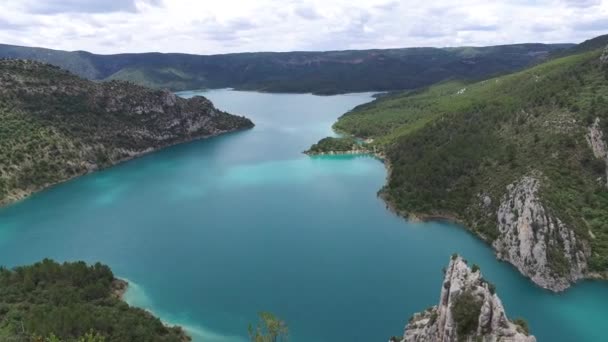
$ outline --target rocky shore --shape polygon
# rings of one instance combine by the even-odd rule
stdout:
[[[497,218],[496,223],[500,235],[494,241],[477,232],[471,231],[477,236],[491,245],[495,251],[497,258],[511,264],[540,287],[556,292],[564,291],[577,281],[585,278],[604,279],[605,275],[587,272],[587,259],[590,253],[590,249],[586,242],[577,238],[575,232],[544,206],[539,196],[541,174],[533,174],[533,176],[527,176],[506,188],[497,211],[486,213]],[[445,221],[467,226],[467,221],[452,213],[416,213],[400,211],[385,191],[380,190],[378,194],[385,202],[390,211],[411,221]],[[371,155],[384,162],[387,172],[387,183],[391,176],[391,164],[384,154],[364,149],[354,149],[342,151],[303,152],[312,156],[318,155],[363,154]],[[483,197],[480,202],[487,207],[491,199]]]
[[[549,210],[543,203],[539,196],[539,191],[541,184],[540,176],[526,176],[507,187],[507,192],[501,200],[497,214],[497,223],[500,234],[492,244],[499,259],[504,260],[514,265],[519,271],[541,287],[557,292],[565,290],[573,283],[586,277],[587,269],[587,260],[591,252],[589,247],[585,241],[577,238],[573,230]]]

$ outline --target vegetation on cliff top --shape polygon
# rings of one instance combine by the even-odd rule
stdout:
[[[589,242],[593,251],[588,264],[592,271],[608,270],[608,192],[606,188],[606,162],[595,157],[586,140],[587,128],[599,117],[603,132],[608,132],[608,66],[599,62],[600,51],[596,50],[550,61],[521,72],[476,83],[451,81],[420,90],[390,95],[356,108],[339,119],[334,128],[362,138],[373,138],[375,147],[385,153],[392,167],[390,178],[382,193],[399,212],[456,217],[477,233],[491,241],[497,236],[496,212],[507,185],[532,172],[539,172],[542,178],[541,197],[552,212],[559,213],[559,218],[575,230],[577,236]],[[551,258],[555,270],[563,269],[565,258]]]
[[[104,167],[148,151],[191,139],[210,136],[224,132],[254,126],[248,119],[231,115],[218,110],[205,98],[182,99],[167,91],[153,91],[143,87],[123,82],[96,83],[82,79],[54,66],[24,60],[0,60],[0,205],[9,202],[54,183]]]
[[[75,341],[94,342],[126,342],[139,341],[162,342],[182,342],[188,339],[180,327],[166,327],[160,320],[144,310],[131,307],[120,299],[113,284],[117,281],[109,267],[98,263],[90,266],[82,262],[65,263],[61,264],[47,259],[30,266],[17,267],[11,270],[0,267],[0,341],[36,341],[53,342],[58,341],[71,342]]]

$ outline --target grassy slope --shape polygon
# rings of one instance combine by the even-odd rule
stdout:
[[[98,264],[88,266],[83,262],[59,264],[47,259],[39,263],[10,270],[0,267],[0,341],[47,341],[39,336],[46,337],[53,335],[64,341],[74,341],[93,330],[98,336],[104,337],[106,342],[124,342],[139,341],[162,342],[181,342],[186,338],[180,327],[166,327],[160,320],[144,310],[131,307],[118,298],[113,289],[114,276],[108,266]]]
[[[600,52],[595,51],[554,60],[521,72],[476,83],[449,82],[416,92],[389,96],[359,107],[343,116],[335,125],[335,129],[364,138],[373,138],[377,148],[385,152],[393,170],[383,193],[399,212],[456,217],[486,239],[491,240],[497,236],[495,213],[507,185],[528,174],[542,174],[541,195],[552,211],[574,228],[578,236],[590,241],[593,253],[589,267],[595,271],[605,271],[608,267],[608,191],[597,180],[605,175],[605,163],[595,158],[585,139],[586,128],[598,116],[604,125],[608,124],[608,68],[599,64]],[[480,195],[492,198],[491,211],[485,211],[480,204]]]

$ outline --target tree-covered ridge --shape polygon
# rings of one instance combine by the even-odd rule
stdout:
[[[362,144],[354,138],[346,136],[348,137],[327,137],[322,139],[317,143],[311,146],[309,150],[304,152],[311,155],[318,154],[341,153],[348,153],[361,151],[361,152],[365,151],[365,150]]]
[[[508,186],[526,176],[533,175],[541,180],[540,196],[550,215],[557,217],[574,230],[579,240],[590,246],[589,272],[606,272],[608,268],[608,194],[606,187],[606,161],[604,157],[596,157],[588,141],[590,130],[597,120],[601,132],[608,132],[608,66],[600,62],[600,49],[550,61],[521,72],[476,83],[448,82],[418,91],[391,95],[361,106],[346,114],[335,124],[335,128],[362,138],[373,138],[376,148],[384,151],[391,166],[391,174],[382,194],[400,213],[456,218],[491,243],[498,235],[497,212]],[[556,274],[567,272],[570,262],[562,257],[562,253],[549,245],[547,253],[550,265]]]
[[[151,53],[135,54],[97,55],[81,51],[72,52],[6,45],[0,45],[0,57],[33,59],[59,66],[83,77],[95,80],[125,80],[149,87],[181,90],[231,87],[241,89],[274,92],[312,92],[320,94],[342,93],[360,91],[413,89],[451,78],[480,79],[493,75],[515,71],[546,59],[550,55],[569,47],[569,44],[517,44],[510,45],[483,47],[380,49],[372,50],[329,51],[323,52],[244,53],[204,56],[200,55]]]
[[[119,81],[97,83],[82,79],[54,66],[23,60],[1,60],[0,68],[0,204],[7,203],[52,184],[173,144],[194,139],[207,137],[238,129],[249,128],[253,126],[250,120],[217,110],[210,101],[202,97],[182,99],[167,91],[153,90]]]
[[[181,342],[189,340],[181,328],[165,326],[160,320],[144,310],[131,307],[120,299],[116,289],[116,280],[109,267],[98,263],[89,266],[83,262],[68,262],[61,264],[48,259],[29,266],[17,267],[13,269],[0,268],[0,341],[47,342],[61,341],[66,342],[128,342],[139,341],[162,342]]]

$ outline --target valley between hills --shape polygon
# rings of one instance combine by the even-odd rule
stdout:
[[[608,126],[608,36],[602,36],[580,44],[525,44],[482,48],[406,49],[315,53],[245,54],[209,56],[148,54],[102,56],[86,53],[8,46],[1,46],[0,52],[0,140],[0,204],[7,205],[50,186],[176,144],[255,127],[251,120],[219,110],[202,95],[185,100],[168,90],[227,87],[268,92],[312,92],[323,95],[367,90],[391,91],[344,114],[333,127],[341,136],[322,139],[306,152],[311,154],[373,153],[383,158],[389,171],[387,183],[378,193],[396,213],[415,221],[444,218],[461,223],[493,248],[498,258],[509,263],[538,286],[557,293],[584,279],[608,278],[608,149],[604,133]],[[59,264],[47,259],[31,266],[0,270],[0,337],[30,341],[183,341],[189,339],[180,328],[169,327],[144,310],[132,308],[119,299],[122,285],[106,265],[78,263]],[[509,320],[492,284],[482,277],[478,267],[454,254],[444,274],[439,304],[411,317],[404,334],[393,341],[422,341],[507,338],[516,341],[535,341],[524,320]],[[283,322],[274,316],[261,315],[265,327],[278,327],[273,338],[282,334]],[[253,341],[267,341],[264,331],[250,331]],[[396,75],[416,69],[416,76],[394,79]],[[344,70],[356,70],[341,79]]]

